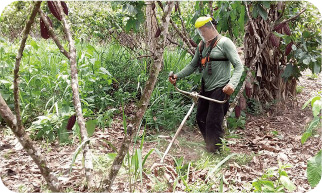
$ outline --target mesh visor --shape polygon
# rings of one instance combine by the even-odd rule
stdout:
[[[213,24],[212,24],[211,21],[208,22],[204,25],[196,29],[204,42],[207,42],[215,38],[215,28]]]

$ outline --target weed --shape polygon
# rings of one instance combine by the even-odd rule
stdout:
[[[18,192],[20,193],[29,192],[30,190],[28,192],[28,187],[27,187],[24,185],[19,185],[18,188]]]
[[[232,159],[239,165],[246,165],[251,162],[253,158],[255,155],[254,153],[248,154],[244,153],[246,154],[242,153],[244,154],[238,154]]]
[[[305,87],[303,86],[301,86],[297,85],[296,88],[296,92],[297,94],[302,93],[302,92]]]
[[[242,111],[241,114],[242,115],[238,118],[235,117],[235,113],[233,111],[231,115],[231,116],[227,118],[228,128],[233,130],[239,128],[240,128],[244,129],[245,127],[246,120],[246,116],[245,112]]]
[[[10,159],[12,154],[14,154],[13,150],[9,149],[11,150],[7,150],[9,151],[7,152],[2,156],[6,159],[9,160]]]
[[[309,75],[306,75],[309,79],[314,80],[316,80],[318,78],[318,74],[314,73],[313,73]]]
[[[267,169],[267,171],[260,178],[253,181],[252,185],[254,189],[255,192],[278,192],[285,191],[285,188],[286,189],[291,192],[292,192],[297,188],[289,178],[287,172],[284,170],[293,166],[287,164],[283,165],[284,164],[279,163],[279,167],[274,167]]]

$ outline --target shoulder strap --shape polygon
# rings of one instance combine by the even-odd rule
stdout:
[[[201,54],[204,48],[204,42],[201,40],[199,43],[199,53]]]

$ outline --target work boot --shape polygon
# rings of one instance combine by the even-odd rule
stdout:
[[[207,144],[205,148],[207,152],[211,153],[215,153],[220,152],[221,148],[220,147],[222,146],[216,145],[209,146]]]

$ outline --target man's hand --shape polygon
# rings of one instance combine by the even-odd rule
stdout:
[[[225,94],[230,95],[234,92],[234,89],[232,85],[228,83],[223,89],[222,89]]]
[[[171,75],[173,76],[169,76],[169,80],[171,84],[175,85],[176,84],[177,76],[176,74]]]

